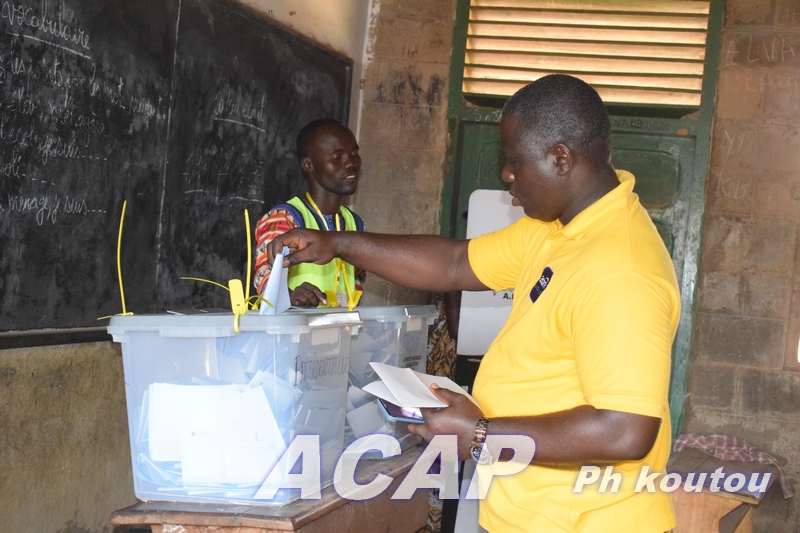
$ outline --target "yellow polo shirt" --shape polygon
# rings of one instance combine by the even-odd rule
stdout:
[[[505,229],[473,239],[469,245],[469,261],[477,277],[492,290],[515,289],[512,313],[484,357],[475,381],[474,395],[488,417],[535,415],[560,411],[583,405],[663,418],[655,446],[642,461],[613,464],[613,472],[623,474],[618,492],[597,491],[598,483],[573,493],[579,470],[530,466],[515,476],[494,477],[487,499],[481,502],[480,524],[491,532],[665,532],[676,525],[669,493],[633,490],[643,466],[649,466],[651,472],[663,472],[670,453],[671,434],[668,401],[671,349],[680,314],[679,290],[672,261],[650,217],[633,192],[634,178],[629,172],[616,171],[621,184],[579,214],[566,227],[558,222],[546,223],[525,217]]]

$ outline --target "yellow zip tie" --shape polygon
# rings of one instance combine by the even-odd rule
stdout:
[[[351,311],[355,308],[357,304],[360,299],[360,291],[355,290],[351,290],[347,273],[346,266],[343,260],[337,258],[338,263],[337,272],[340,266],[342,271],[344,284],[348,299],[348,310]]]
[[[334,258],[335,274],[335,279],[334,290],[328,290],[324,291],[328,300],[329,307],[338,307],[338,303],[337,292],[339,284],[339,280],[343,278],[345,289],[347,296],[347,304],[348,310],[352,311],[357,305],[361,297],[362,291],[354,290],[350,286],[345,262],[339,258]]]
[[[119,284],[122,308],[122,313],[119,315],[126,316],[134,315],[126,310],[126,303],[124,293],[124,288],[121,267],[121,251],[123,228],[127,202],[126,199],[123,203],[119,227],[116,259],[117,265],[118,280]],[[107,316],[96,319],[101,320],[110,319],[112,316]]]
[[[247,301],[253,300],[253,303],[250,304],[252,309],[259,309],[260,305],[262,301],[268,305],[269,307],[274,308],[275,306],[268,300],[261,295],[252,295]]]
[[[183,280],[188,280],[199,281],[209,283],[217,286],[222,288],[226,290],[230,289],[226,286],[221,284],[210,280],[200,278],[190,277],[183,277],[183,276],[179,278]]]
[[[117,267],[123,314],[127,314],[126,307],[126,303],[124,293],[124,288],[121,269],[121,246],[125,213],[126,211],[127,201],[123,201],[122,211],[121,215],[118,235],[117,258]]]
[[[249,292],[250,282],[249,273],[251,266],[251,255],[252,251],[251,247],[249,217],[247,209],[244,212],[246,230],[247,248],[247,269],[245,275],[245,284],[247,285],[246,294],[243,290],[242,283],[239,279],[233,279],[229,280],[229,287],[231,306],[234,317],[234,329],[236,333],[240,332],[239,323],[239,317],[243,315],[247,312],[247,305],[250,297]]]
[[[236,333],[240,332],[239,325],[239,317],[245,314],[247,310],[241,281],[238,279],[233,279],[229,281],[231,306],[232,306],[232,311],[234,315],[234,329]]]
[[[246,287],[244,296],[245,302],[249,302],[250,298],[251,277],[252,245],[250,234],[250,229],[249,214],[247,209],[245,209],[244,214],[246,230],[247,250],[247,269],[245,275],[245,283]]]

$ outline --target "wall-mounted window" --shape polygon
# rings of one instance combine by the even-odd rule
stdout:
[[[710,2],[695,0],[471,0],[462,87],[464,99],[480,101],[488,97],[507,97],[526,84],[548,74],[563,73],[579,77],[594,87],[606,103],[695,108],[700,106]]]

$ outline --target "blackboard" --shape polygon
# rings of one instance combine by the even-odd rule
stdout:
[[[226,285],[230,278],[249,279],[244,211],[248,209],[252,230],[263,211],[305,189],[293,148],[298,128],[314,118],[330,117],[345,121],[348,113],[352,61],[281,27],[254,10],[228,0],[64,0],[59,2],[25,1],[0,4],[0,258],[0,347],[66,341],[91,337],[106,325],[97,318],[122,312],[117,270],[117,242],[123,201],[127,201],[120,254],[127,310],[136,313],[160,312],[170,308],[229,307],[228,292],[208,283],[180,280],[182,276],[209,279]]]

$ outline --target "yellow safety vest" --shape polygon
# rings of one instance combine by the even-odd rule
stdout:
[[[288,276],[288,288],[292,290],[303,283],[308,282],[317,287],[323,292],[334,291],[338,294],[346,294],[346,287],[343,279],[339,279],[339,286],[334,288],[336,272],[335,260],[323,265],[319,265],[311,263],[303,263],[291,266]],[[314,213],[300,197],[294,197],[287,202],[302,215],[305,228],[319,230],[320,226]],[[356,221],[351,211],[346,206],[341,206],[339,213],[343,220],[346,231],[357,231]],[[345,270],[351,290],[355,290],[355,270],[352,264],[344,262]],[[337,302],[328,302],[334,306]],[[319,307],[328,307],[321,304]]]

